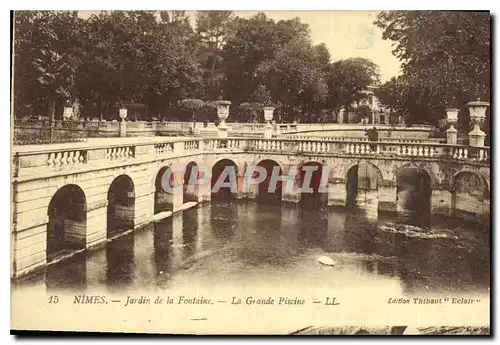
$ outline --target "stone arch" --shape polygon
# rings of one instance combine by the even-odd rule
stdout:
[[[154,176],[154,214],[166,211],[173,211],[173,204],[171,198],[171,194],[165,187],[167,172],[169,177],[168,182],[169,187],[174,187],[173,178],[174,178],[171,169],[171,165],[163,165],[156,173]]]
[[[398,212],[408,218],[407,220],[413,223],[413,225],[423,225],[427,226],[430,218],[432,193],[433,187],[433,176],[434,178],[434,183],[437,183],[433,174],[424,166],[413,164],[405,164],[397,169],[395,174],[396,186],[396,208]]]
[[[349,207],[355,207],[354,206],[366,209],[373,209],[376,211],[378,208],[378,190],[383,184],[383,176],[380,168],[376,165],[366,160],[360,160],[353,164],[349,165],[347,170],[343,178],[345,179],[346,197],[346,206]],[[365,168],[361,173],[360,168],[364,166]],[[373,172],[375,172],[376,177],[373,177]],[[366,168],[370,166],[370,170]]]
[[[404,163],[406,164],[395,166],[393,173],[394,173],[394,182],[396,182],[397,176],[399,171],[401,171],[407,168],[416,168],[421,169],[426,172],[428,176],[430,179],[430,185],[432,190],[437,189],[439,185],[439,180],[429,167],[425,164],[408,163]]]
[[[468,168],[465,168],[461,170],[454,173],[451,180],[450,186],[452,191],[455,191],[455,187],[457,178],[459,175],[469,173],[477,176],[484,184],[489,194],[491,192],[489,179],[486,178],[481,171]]]
[[[270,158],[266,158],[261,160],[255,165],[266,169],[266,175],[264,181],[260,182],[257,188],[258,192],[256,199],[259,202],[267,203],[270,202],[277,202],[281,201],[282,197],[282,181],[278,180],[276,183],[276,188],[273,188],[273,190],[269,190],[270,181],[274,170],[278,170],[280,177],[283,173],[283,169],[279,162]],[[278,166],[279,170],[274,168]]]
[[[451,188],[452,198],[452,209],[455,215],[476,218],[488,218],[490,210],[490,190],[488,180],[478,171],[470,169],[463,169],[453,175]],[[474,178],[466,180],[462,178],[468,175],[474,177]]]
[[[109,237],[115,234],[132,228],[133,230],[135,223],[135,186],[131,177],[127,174],[121,174],[114,178],[108,189],[107,198],[108,202],[107,217],[107,233]]]
[[[238,192],[238,177],[239,169],[237,164],[234,160],[227,158],[222,158],[214,163],[211,170],[211,191],[212,199],[217,199],[223,201],[228,201],[234,198]]]
[[[342,177],[347,180],[347,176],[350,170],[357,165],[362,164],[360,163],[365,163],[373,168],[374,168],[377,173],[378,177],[378,179],[377,184],[382,185],[384,180],[382,172],[380,168],[375,164],[367,160],[357,160],[355,161],[351,161],[351,163],[344,165],[343,173]]]
[[[297,177],[296,181],[298,182],[297,188],[301,188],[300,201],[302,207],[309,208],[315,208],[327,205],[328,195],[326,191],[327,183],[330,176],[324,174],[329,171],[325,172],[326,162],[311,159],[306,161],[301,162],[297,170]],[[309,185],[305,185],[306,169],[303,168],[307,166],[316,166],[320,169],[313,170],[310,182],[309,180]]]
[[[55,192],[50,201],[47,210],[47,214],[49,218],[47,226],[47,243],[46,247],[47,257],[47,261],[53,260],[58,254],[67,250],[75,249],[85,247],[87,234],[86,223],[87,202],[85,193],[81,187],[75,184],[68,184],[60,188]]]
[[[198,202],[198,191],[199,187],[197,181],[200,176],[203,172],[199,170],[199,165],[194,161],[189,161],[185,166],[183,177],[183,202]]]

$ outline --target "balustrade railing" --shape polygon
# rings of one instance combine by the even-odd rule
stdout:
[[[199,148],[199,141],[197,140],[193,140],[195,141],[185,141],[184,144],[184,151],[186,152],[190,152],[197,151]]]
[[[106,152],[106,158],[109,160],[122,160],[132,158],[134,157],[135,146],[123,146],[121,147],[116,147],[108,148]]]
[[[56,168],[75,165],[86,163],[87,159],[87,150],[77,150],[75,151],[69,151],[55,152],[48,154],[48,158],[46,162],[47,166],[52,168]]]
[[[157,156],[171,154],[173,151],[173,143],[160,143],[154,145],[154,149],[155,153]]]
[[[104,161],[112,162],[133,161],[140,156],[141,161],[153,160],[164,157],[179,157],[187,153],[197,153],[204,154],[212,152],[254,152],[293,155],[308,154],[313,155],[357,157],[374,158],[379,157],[403,159],[407,157],[420,159],[445,160],[466,163],[479,163],[485,165],[490,164],[490,148],[428,143],[369,142],[357,141],[270,139],[227,138],[205,138],[201,139],[185,139],[169,140],[164,142],[153,139],[135,144],[128,143],[121,146],[105,147],[86,143],[72,144],[65,144],[59,147],[14,147],[14,153],[17,158],[17,171],[21,171],[25,175],[38,175],[44,166],[50,169],[64,167],[68,167],[97,162],[97,166],[102,166]]]

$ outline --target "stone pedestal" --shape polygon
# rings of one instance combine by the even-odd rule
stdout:
[[[227,138],[228,136],[229,130],[227,126],[227,124],[225,128],[221,128],[220,126],[216,129],[218,130],[217,133],[218,138]]]
[[[469,133],[469,145],[475,147],[483,147],[486,134],[481,130],[480,126],[483,122],[486,116],[486,110],[490,103],[478,100],[478,101],[469,102],[468,104],[470,115],[471,120],[474,125],[474,129]]]
[[[265,139],[269,139],[272,138],[274,130],[272,125],[269,123],[265,126],[264,131],[264,137]]]
[[[120,109],[119,111],[119,115],[121,119],[120,123],[119,124],[119,133],[120,137],[126,137],[127,133],[127,125],[126,121],[127,115],[127,109]]]
[[[449,129],[446,131],[447,143],[447,144],[456,145],[457,143],[458,131],[452,124]]]
[[[479,127],[479,125],[475,124],[475,128],[469,133],[469,145],[475,147],[483,147],[486,135]]]

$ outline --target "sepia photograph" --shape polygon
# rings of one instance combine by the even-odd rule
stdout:
[[[68,331],[118,333],[224,335],[490,335],[491,239],[491,15],[489,11],[396,10],[392,11],[86,10],[17,10],[11,12],[11,229],[11,331]]]

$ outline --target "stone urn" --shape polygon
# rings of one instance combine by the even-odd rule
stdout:
[[[127,117],[128,112],[127,109],[122,109],[124,108],[120,109],[119,110],[119,116],[123,122],[124,121],[125,121]]]
[[[457,141],[458,131],[454,126],[454,124],[458,122],[458,117],[459,109],[455,108],[450,108],[446,109],[446,116],[447,122],[450,126],[446,132],[447,139],[447,143],[453,145],[457,144]]]
[[[221,129],[226,129],[227,127],[227,123],[226,125],[225,121],[229,115],[229,108],[232,102],[228,101],[221,100],[216,102],[217,108],[217,115],[220,121],[218,128]]]
[[[276,109],[273,107],[265,107],[263,108],[264,114],[264,118],[267,123],[264,129],[264,138],[271,138],[273,133],[273,126],[271,122],[273,118],[274,109]]]
[[[222,137],[223,138],[228,136],[228,133],[229,129],[225,121],[229,115],[229,108],[232,102],[228,101],[221,100],[216,102],[217,108],[217,115],[220,122],[217,128],[218,130],[218,137]]]
[[[470,119],[474,126],[473,130],[469,134],[469,146],[480,147],[484,146],[484,141],[486,134],[482,131],[480,127],[486,117],[486,110],[490,104],[487,102],[478,100],[467,103],[469,109]]]
[[[274,110],[276,108],[272,107],[265,107],[263,108],[264,114],[264,118],[267,123],[266,127],[272,127],[271,120],[272,122]]]

